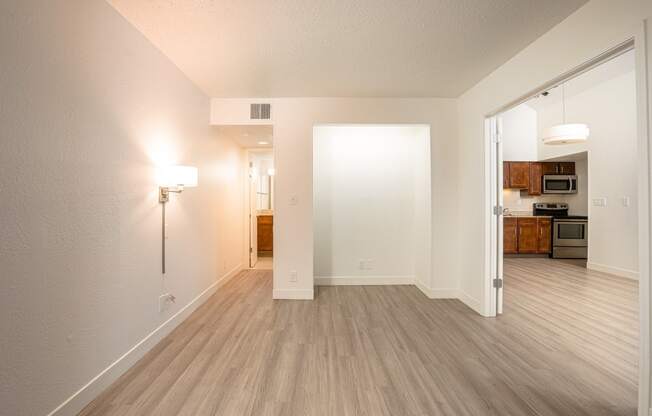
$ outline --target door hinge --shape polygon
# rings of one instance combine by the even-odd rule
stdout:
[[[498,278],[494,278],[496,279],[493,279],[493,287],[499,289],[500,289],[503,287],[503,283],[502,279]]]
[[[493,214],[498,216],[503,215],[503,207],[499,205],[493,207]]]
[[[252,253],[253,253],[253,249],[254,248],[250,247],[249,252]]]

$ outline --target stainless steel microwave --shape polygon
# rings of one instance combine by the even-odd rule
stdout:
[[[577,193],[577,175],[543,175],[542,192],[545,194],[570,194]]]

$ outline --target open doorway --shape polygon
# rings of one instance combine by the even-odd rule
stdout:
[[[492,302],[497,315],[503,314],[500,321],[526,320],[537,330],[549,332],[551,348],[561,351],[576,364],[568,372],[580,370],[604,381],[599,399],[607,405],[628,414],[636,412],[640,373],[639,278],[649,278],[639,272],[639,246],[647,237],[637,221],[649,213],[639,184],[649,162],[638,157],[647,149],[637,118],[643,112],[637,102],[636,56],[633,42],[628,42],[572,73],[561,77],[518,103],[487,119],[487,136],[491,138],[492,177],[489,185],[494,217],[491,227],[490,281]]]
[[[272,270],[273,266],[274,241],[273,237],[274,217],[274,185],[275,173],[273,149],[265,147],[265,148],[248,149],[248,160],[249,174],[248,188],[249,248],[249,267],[253,269]]]
[[[263,124],[247,124],[245,125],[221,125],[217,127],[219,134],[229,138],[240,146],[246,165],[245,180],[243,184],[243,206],[245,222],[244,227],[245,257],[244,261],[250,269],[273,270],[274,241],[273,236],[274,212],[274,180],[276,171],[274,165],[274,146],[273,125]]]

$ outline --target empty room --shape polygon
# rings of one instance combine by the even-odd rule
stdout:
[[[351,415],[652,416],[650,273],[651,246],[652,2],[648,0],[347,1],[251,0],[0,0],[0,416],[268,415]]]

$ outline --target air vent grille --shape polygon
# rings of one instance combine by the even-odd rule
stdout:
[[[271,119],[271,104],[267,103],[252,103],[250,106],[250,120],[267,120]]]

